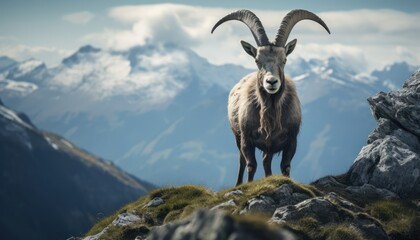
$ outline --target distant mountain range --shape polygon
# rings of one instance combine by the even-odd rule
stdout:
[[[78,145],[113,162],[134,175],[158,185],[201,184],[215,189],[234,185],[238,164],[238,154],[227,119],[227,98],[230,88],[242,77],[253,70],[234,65],[213,65],[189,49],[171,44],[157,44],[136,47],[126,51],[112,51],[99,49],[88,45],[83,47],[53,68],[49,68],[39,61],[32,59],[20,63],[6,57],[0,58],[0,93],[4,101],[11,106],[28,114],[36,124],[47,130],[61,134]],[[303,110],[303,124],[298,141],[298,151],[292,163],[291,177],[299,181],[308,182],[327,174],[340,174],[349,167],[363,145],[368,134],[375,127],[366,101],[367,97],[379,91],[386,91],[402,84],[399,80],[408,78],[415,68],[405,63],[397,63],[367,75],[360,74],[342,59],[332,57],[326,60],[309,60],[299,59],[288,64],[286,72],[295,79]],[[273,169],[279,174],[279,157],[273,161]],[[262,167],[257,170],[257,177],[262,177]]]
[[[55,134],[38,129],[29,119],[26,115],[16,112],[4,106],[0,99],[0,213],[0,234],[2,239],[66,239],[72,236],[80,236],[101,218],[113,212],[125,204],[147,193],[153,186],[122,171],[112,163],[101,159],[79,148],[69,141]]]

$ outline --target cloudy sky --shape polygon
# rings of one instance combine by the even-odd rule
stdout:
[[[298,38],[298,44],[290,59],[299,57],[324,59],[331,56],[341,57],[362,71],[369,71],[397,61],[406,61],[414,65],[420,65],[420,6],[420,2],[412,0],[398,1],[393,0],[371,1],[362,0],[344,1],[321,0],[281,1],[223,1],[219,0],[207,1],[134,1],[130,0],[118,1],[103,0],[91,1],[76,0],[72,1],[42,0],[33,1],[13,0],[0,0],[0,54],[21,60],[33,57],[43,60],[50,66],[58,64],[61,59],[69,55],[83,45],[90,44],[102,48],[124,50],[139,44],[145,44],[149,42],[158,42],[171,41],[191,48],[214,64],[235,63],[248,67],[253,67],[254,63],[242,50],[239,41],[244,40],[254,44],[252,36],[246,26],[238,22],[225,23],[216,30],[214,34],[210,34],[210,30],[217,20],[233,10],[242,9],[249,9],[255,12],[261,19],[269,37],[273,38],[283,16],[292,9],[303,8],[318,14],[328,25],[332,34],[328,35],[323,28],[314,22],[306,21],[300,22],[293,31],[289,39]]]

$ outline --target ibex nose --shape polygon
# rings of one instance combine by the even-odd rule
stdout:
[[[273,85],[277,83],[279,81],[276,79],[270,79],[265,81],[271,85]]]

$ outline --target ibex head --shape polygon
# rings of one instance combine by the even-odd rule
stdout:
[[[324,27],[328,33],[330,33],[329,29],[322,19],[313,13],[305,10],[297,9],[299,10],[293,10],[286,15],[283,19],[274,41],[275,42],[270,42],[266,34],[262,23],[254,13],[248,10],[239,10],[227,15],[218,21],[214,26],[211,33],[220,25],[225,22],[231,20],[237,20],[243,22],[248,26],[252,33],[257,45],[257,48],[244,41],[241,41],[242,46],[246,52],[254,58],[258,68],[260,78],[259,79],[258,84],[264,88],[267,93],[274,94],[278,92],[284,79],[284,69],[286,62],[286,58],[294,49],[296,45],[297,39],[292,40],[286,44],[289,35],[295,24],[300,21],[306,19],[312,20],[318,23]]]

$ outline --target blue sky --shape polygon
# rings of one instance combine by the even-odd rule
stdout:
[[[420,29],[416,26],[420,21],[420,1],[368,1],[364,0],[348,1],[307,0],[303,1],[172,1],[169,3],[188,5],[193,8],[181,8],[172,11],[173,5],[157,5],[150,15],[151,8],[135,8],[134,5],[141,5],[165,3],[169,1],[112,1],[108,0],[92,1],[60,1],[44,0],[34,1],[12,0],[0,0],[0,55],[6,55],[21,60],[31,57],[39,58],[51,65],[57,64],[63,57],[67,56],[83,45],[90,44],[104,48],[121,49],[133,46],[137,36],[139,45],[147,38],[162,41],[164,36],[174,36],[175,32],[171,32],[171,28],[185,30],[178,34],[186,34],[186,38],[178,35],[174,41],[180,41],[214,63],[218,64],[235,63],[251,67],[253,63],[245,56],[237,57],[242,50],[237,43],[242,39],[252,42],[246,27],[239,24],[228,24],[217,30],[216,34],[210,35],[209,30],[214,21],[233,10],[245,8],[255,11],[262,20],[269,35],[274,33],[283,16],[290,10],[296,8],[303,8],[317,13],[325,20],[332,30],[332,36],[326,35],[321,28],[317,28],[316,24],[301,23],[292,34],[296,34],[298,45],[295,57],[315,58],[325,58],[332,55],[347,58],[360,68],[366,66],[364,70],[380,67],[395,61],[407,61],[413,64],[420,64],[420,57],[410,53],[419,52],[419,47],[414,40],[420,38]],[[167,25],[175,19],[176,24],[160,30],[150,30],[146,37],[138,23],[145,24],[146,28],[158,28],[163,25]],[[188,26],[188,20],[185,15],[191,16],[194,14],[202,16],[206,21],[199,22],[194,26]],[[127,18],[125,12],[137,11]],[[215,48],[227,54],[222,56]],[[364,23],[361,19],[369,19],[368,24]],[[402,27],[392,26],[396,22]],[[230,39],[225,44],[224,39]],[[120,6],[134,6],[124,8]],[[371,12],[374,16],[370,20]]]

